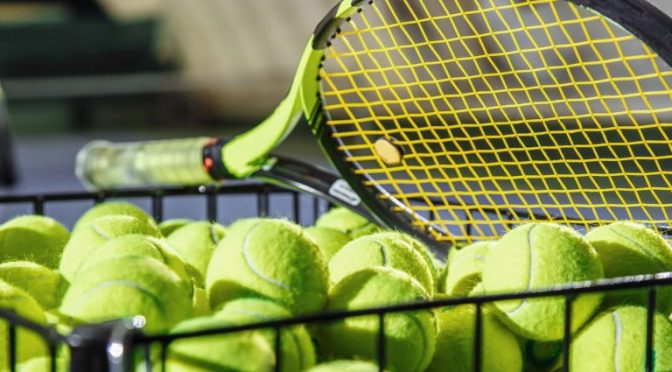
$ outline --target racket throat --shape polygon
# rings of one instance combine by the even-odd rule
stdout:
[[[363,205],[360,198],[345,180],[326,170],[294,159],[287,158],[280,156],[271,156],[261,169],[255,173],[252,177],[271,183],[291,188],[298,191],[308,193],[325,199],[331,202],[348,208],[367,217],[373,221],[374,218]]]

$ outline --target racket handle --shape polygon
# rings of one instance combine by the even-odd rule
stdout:
[[[92,141],[79,151],[76,162],[76,173],[81,182],[90,189],[111,189],[125,187],[142,187],[164,185],[196,185],[214,183],[213,179],[204,165],[204,150],[218,141],[207,137],[186,139],[153,141],[129,143],[113,143],[105,141]]]

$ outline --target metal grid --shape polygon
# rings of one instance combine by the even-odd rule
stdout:
[[[112,371],[127,371],[135,369],[136,355],[143,355],[148,371],[153,370],[158,362],[160,370],[165,370],[165,362],[170,344],[179,339],[208,336],[260,329],[275,329],[276,370],[280,369],[282,357],[281,348],[282,329],[301,324],[316,324],[336,321],[351,317],[377,316],[379,320],[377,343],[377,362],[381,372],[385,369],[386,353],[384,321],[386,314],[468,304],[476,306],[474,351],[473,358],[474,371],[482,371],[482,307],[495,301],[552,297],[563,297],[565,305],[564,336],[562,343],[563,371],[569,371],[572,312],[572,302],[580,294],[635,289],[646,290],[648,294],[646,337],[646,371],[654,371],[653,329],[657,288],[672,285],[672,273],[655,274],[587,282],[575,283],[542,290],[533,290],[520,293],[489,295],[465,298],[438,299],[427,302],[412,303],[361,310],[330,312],[244,325],[209,329],[200,331],[158,335],[145,335],[128,320],[114,321],[101,324],[77,327],[71,335],[62,335],[53,329],[32,323],[9,311],[0,309],[0,316],[8,321],[8,353],[12,371],[17,370],[17,347],[16,340],[17,328],[23,327],[35,331],[47,341],[51,358],[50,371],[57,371],[56,357],[59,352],[59,346],[66,345],[69,350],[71,371],[107,370]],[[45,205],[55,202],[91,201],[97,203],[114,198],[134,199],[141,198],[151,201],[151,214],[160,222],[164,217],[164,204],[167,198],[190,195],[203,197],[207,219],[216,220],[218,215],[219,197],[223,195],[256,195],[256,211],[258,216],[269,216],[271,202],[276,197],[289,195],[284,216],[300,223],[303,208],[310,208],[308,220],[314,221],[328,205],[325,201],[271,185],[261,184],[236,184],[218,188],[210,187],[145,190],[131,190],[91,193],[70,193],[0,197],[0,206],[11,204],[31,204],[32,213],[45,214]],[[152,345],[159,345],[161,358],[157,361],[151,359]]]

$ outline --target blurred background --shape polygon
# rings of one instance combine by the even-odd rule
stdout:
[[[82,190],[73,173],[75,153],[90,139],[121,141],[197,136],[229,136],[255,125],[275,107],[287,90],[305,42],[315,26],[334,4],[335,0],[197,0],[72,0],[68,1],[0,0],[0,85],[4,90],[5,110],[0,108],[0,195]],[[300,127],[278,151],[326,165],[307,128]],[[668,0],[651,0],[666,13],[672,14],[672,2]]]
[[[198,0],[100,0],[34,1],[0,1],[0,85],[3,89],[7,112],[0,111],[0,195],[82,190],[73,173],[75,153],[90,139],[125,141],[192,136],[230,136],[253,126],[271,112],[287,91],[306,41],[315,26],[334,4],[334,0]],[[322,159],[307,128],[300,128],[279,152]],[[11,132],[12,142],[6,141]]]

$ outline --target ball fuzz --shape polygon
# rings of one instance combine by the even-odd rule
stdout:
[[[111,260],[129,257],[147,257],[155,259],[167,266],[180,277],[189,288],[192,286],[192,281],[185,264],[180,257],[164,240],[149,236],[137,234],[132,234],[112,239],[101,245],[91,252],[81,263],[78,270],[73,277],[75,281],[80,273],[85,271],[90,267],[105,263]]]
[[[476,310],[474,305],[464,305],[436,310],[439,332],[438,332],[435,353],[427,372],[439,371],[452,372],[469,372],[474,370],[473,364],[475,348],[474,341],[476,336],[475,331]],[[482,309],[481,358],[483,371],[518,372],[522,370],[523,364],[522,352],[517,339],[489,310]]]
[[[361,309],[428,300],[428,294],[418,282],[403,272],[385,267],[378,267],[361,270],[345,277],[332,288],[329,293],[328,311],[337,311]],[[386,364],[391,370],[408,371],[424,371],[429,364],[434,353],[436,334],[436,325],[433,311],[422,310],[413,312],[386,314],[384,318],[386,354]],[[331,357],[338,358],[376,360],[379,320],[378,316],[351,317],[319,326],[317,331],[320,349]]]
[[[575,372],[592,371],[644,371],[646,366],[646,344],[647,312],[645,308],[630,306],[613,308],[600,314],[580,332],[571,345],[571,353],[570,370]],[[653,339],[654,371],[672,371],[672,324],[662,315],[655,313],[653,325],[654,329]]]
[[[12,285],[25,291],[35,299],[44,310],[55,309],[60,305],[61,299],[68,285],[62,276],[56,271],[49,268],[32,262],[22,261],[0,263],[0,279]]]
[[[435,286],[431,272],[421,254],[404,241],[397,238],[396,233],[384,232],[360,237],[346,244],[329,262],[328,266],[331,284],[335,284],[343,278],[359,270],[370,267],[384,266],[403,271],[418,281],[431,297],[433,295]]]
[[[180,321],[192,315],[192,297],[190,291],[173,271],[161,262],[149,257],[123,257],[92,266],[78,275],[65,294],[60,310],[62,314],[82,322],[98,322],[139,315],[144,316],[146,321],[146,331],[152,333],[166,331]]]
[[[213,311],[225,302],[236,298],[254,296],[272,299],[284,305],[294,314],[317,312],[325,305],[328,283],[327,270],[320,251],[313,241],[305,237],[300,226],[281,219],[251,219],[241,221],[231,226],[226,236],[217,247],[210,261],[207,273],[206,284]]]
[[[53,269],[57,268],[64,248],[69,239],[70,234],[66,228],[55,220],[48,217],[32,215],[27,215],[14,218],[0,226],[0,262],[19,261],[31,261]]]
[[[346,234],[352,239],[362,236],[382,231],[384,229],[372,222],[371,222],[364,217],[344,207],[338,207],[332,209],[323,215],[316,221],[315,226],[331,228],[338,230]]]
[[[101,217],[74,230],[70,240],[68,242],[63,251],[63,255],[59,266],[59,270],[68,281],[72,281],[75,275],[79,270],[81,263],[94,251],[101,245],[115,238],[133,234],[141,234],[161,238],[160,230],[155,225],[144,220],[128,215],[114,215]]]
[[[100,203],[91,208],[79,218],[74,227],[73,232],[88,225],[97,219],[102,217],[117,216],[128,216],[136,218],[148,224],[152,225],[158,230],[156,223],[144,210],[134,204],[122,201]]]
[[[333,361],[327,362],[318,365],[306,371],[308,372],[377,372],[380,370],[377,365],[371,362],[354,360],[337,360]]]
[[[517,227],[506,234],[492,246],[486,260],[483,272],[483,286],[487,294],[519,292],[528,290],[545,288],[573,282],[596,280],[603,277],[603,269],[595,250],[586,240],[573,230],[556,224],[546,223],[531,223]],[[563,324],[565,304],[563,298],[542,298],[511,301],[495,302],[496,308],[500,310],[501,320],[525,337],[541,341],[550,341],[562,339],[564,332]],[[591,294],[577,297],[573,303],[572,330],[576,330],[586,322],[600,304],[601,294]]]
[[[239,324],[264,322],[276,319],[288,319],[292,317],[291,313],[282,306],[269,300],[250,298],[228,301],[214,317],[222,319],[227,319]],[[302,371],[315,365],[316,359],[315,349],[310,336],[303,325],[283,328],[281,335],[282,371]],[[262,334],[270,344],[274,344],[276,333],[272,330],[261,330]]]
[[[44,313],[40,306],[32,297],[22,290],[0,281],[0,308],[7,309],[28,320],[41,325],[46,326],[46,318]],[[21,363],[32,358],[43,356],[47,354],[47,345],[44,339],[34,332],[21,327],[16,327],[16,340],[17,362]],[[10,371],[9,360],[8,322],[4,320],[0,320],[0,347],[0,370]]]
[[[184,260],[197,286],[203,287],[208,264],[216,246],[226,234],[225,228],[217,223],[201,222],[195,222],[186,225],[176,230],[166,239],[168,243]]]
[[[666,241],[656,232],[642,225],[629,222],[617,222],[612,224],[598,227],[590,231],[585,237],[597,251],[604,268],[605,277],[610,278],[672,271],[672,250]],[[635,291],[610,291],[605,294],[604,308],[616,305],[629,304],[647,306],[648,294],[646,290],[637,290]],[[666,313],[672,312],[672,288],[661,287],[657,293],[657,310]]]
[[[238,332],[234,334],[218,334],[210,336],[203,336],[183,338],[179,338],[172,342],[168,348],[166,362],[166,372],[241,371],[272,371],[275,364],[275,359],[272,347],[259,332],[251,331],[249,332]],[[181,333],[220,328],[224,328],[233,324],[227,321],[210,317],[202,317],[187,320],[179,324],[170,333],[176,335]]]
[[[466,296],[482,281],[482,273],[486,258],[491,246],[492,242],[479,242],[460,248],[453,248],[450,253],[448,262],[446,266],[446,273],[444,281],[439,286],[442,292],[455,297]]]
[[[328,261],[351,240],[349,236],[341,231],[332,228],[312,226],[304,229],[305,234],[309,237],[313,239],[322,252],[326,261]]]

